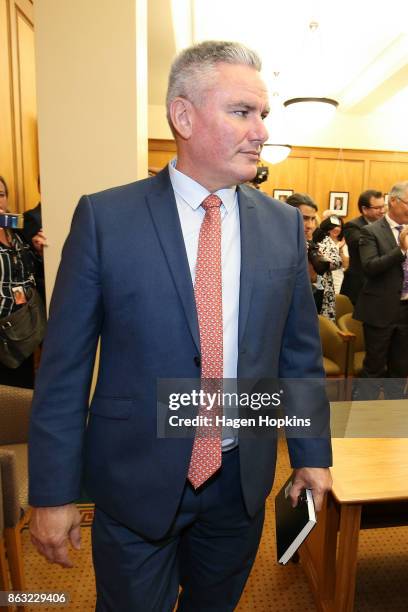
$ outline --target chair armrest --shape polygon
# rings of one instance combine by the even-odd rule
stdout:
[[[338,334],[342,341],[347,344],[346,352],[345,375],[346,377],[354,374],[354,357],[356,336],[354,333],[339,330]]]
[[[344,342],[350,342],[350,341],[355,339],[356,337],[356,335],[354,333],[350,332],[346,332],[339,330],[337,333]]]
[[[0,449],[0,470],[2,482],[2,490],[4,522],[5,527],[15,527],[18,523],[21,517],[21,510],[19,498],[19,492],[17,474],[16,457],[14,452],[8,450]]]
[[[29,422],[30,416],[33,391],[29,389],[0,385],[0,445],[26,443],[28,439]]]

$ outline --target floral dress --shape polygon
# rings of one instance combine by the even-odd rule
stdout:
[[[335,290],[332,273],[330,270],[319,276],[318,279],[323,289],[323,300],[320,314],[335,321]],[[330,261],[332,269],[340,269],[342,266],[342,260],[336,243],[327,235],[319,244],[319,252],[326,260]]]

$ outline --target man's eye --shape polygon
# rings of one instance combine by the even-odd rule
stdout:
[[[235,110],[234,113],[235,114],[242,117],[246,117],[248,115],[248,111],[246,110]]]

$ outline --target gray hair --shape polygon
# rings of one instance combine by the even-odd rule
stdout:
[[[399,182],[394,185],[391,189],[389,193],[389,198],[403,198],[407,189],[408,189],[408,181],[402,181],[404,182]]]
[[[261,60],[255,52],[241,43],[221,41],[205,41],[183,50],[174,60],[170,72],[166,99],[167,119],[174,135],[174,131],[170,116],[170,104],[177,97],[183,97],[197,104],[202,97],[203,85],[209,87],[216,74],[215,70],[217,63],[224,63],[250,66],[259,72],[261,68]]]

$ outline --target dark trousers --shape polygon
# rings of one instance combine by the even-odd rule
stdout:
[[[249,518],[244,507],[240,483],[239,460],[239,450],[235,449],[223,455],[222,469],[196,493],[190,484],[186,485],[177,515],[167,537],[159,541],[148,541],[96,508],[92,532],[93,546],[93,556],[97,589],[97,612],[172,612],[181,587],[177,610],[181,612],[233,612],[239,600],[255,558],[261,536],[264,518],[264,508],[253,518]]]
[[[371,381],[362,382],[365,396],[361,393],[358,399],[377,399],[379,392],[379,386],[383,386],[385,396],[389,399],[396,399],[402,397],[408,374],[408,302],[403,301],[400,305],[397,319],[387,327],[376,327],[363,323],[366,354],[363,365],[362,377]],[[377,382],[372,379],[383,379]]]

